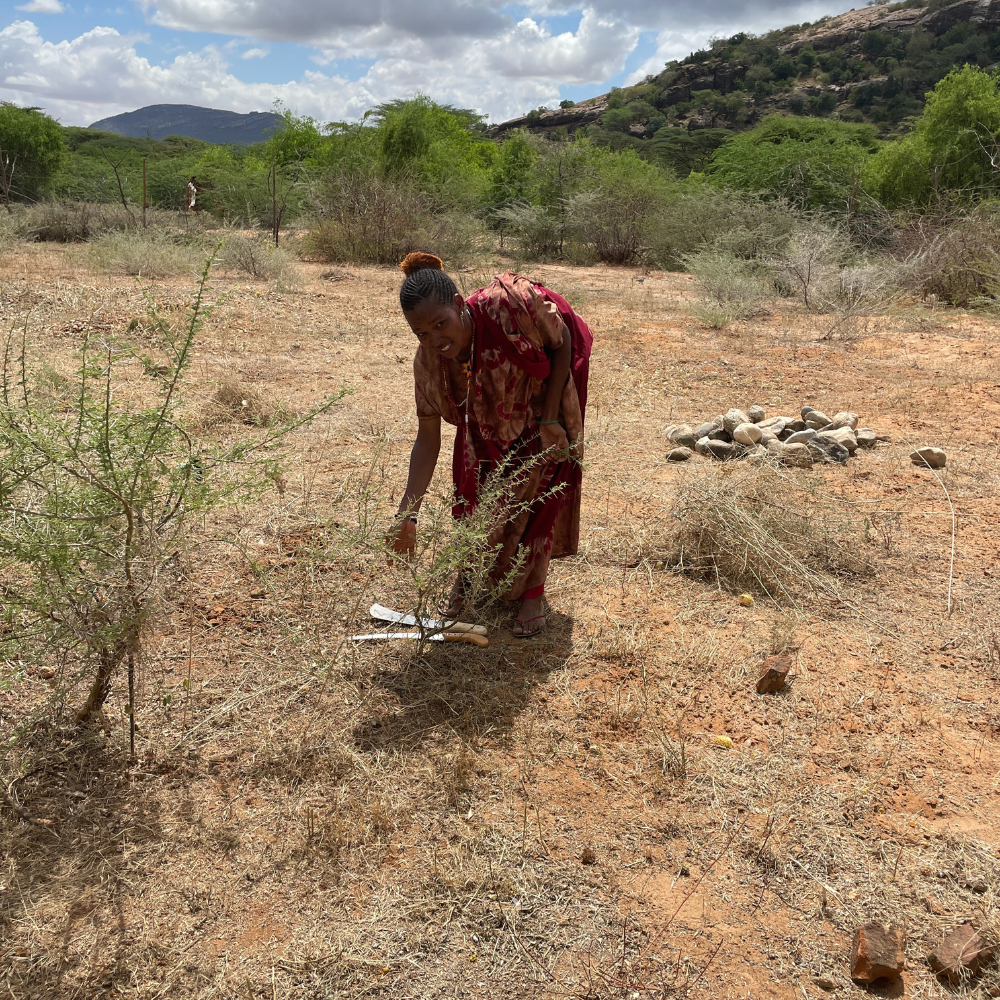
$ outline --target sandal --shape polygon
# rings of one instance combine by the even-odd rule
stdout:
[[[525,620],[515,619],[515,624],[521,624],[522,632],[515,632],[512,625],[512,636],[519,638],[532,638],[541,634],[545,629],[545,622],[546,616],[542,614]],[[531,631],[525,631],[525,626],[539,620],[543,622],[541,626]]]
[[[453,585],[447,599],[442,601],[438,606],[438,613],[445,621],[455,621],[465,612],[467,605],[464,581],[460,576]]]

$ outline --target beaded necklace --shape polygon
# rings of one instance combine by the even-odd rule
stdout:
[[[475,345],[476,325],[470,310],[467,305],[466,310],[472,329],[472,337],[470,345],[470,355],[468,361],[458,363],[466,378],[466,397],[464,403],[464,422],[467,426],[469,422],[469,402],[473,373],[473,363],[475,355]],[[446,397],[457,412],[460,408],[453,398],[450,389],[450,380],[445,359],[441,358],[442,379]]]

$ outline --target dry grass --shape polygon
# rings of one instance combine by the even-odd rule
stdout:
[[[874,570],[871,551],[853,511],[841,509],[822,496],[822,483],[818,480],[795,476],[768,462],[755,466],[733,463],[688,478],[678,487],[664,537],[652,540],[646,556],[713,583],[734,593],[758,592],[777,602],[793,601],[807,594],[815,598],[836,598],[835,576],[870,576]]]
[[[233,288],[206,327],[193,377],[210,392],[232,382],[220,438],[259,433],[240,422],[246,387],[304,406],[342,383],[356,390],[338,410],[295,435],[283,492],[208,520],[172,571],[173,612],[161,622],[142,669],[137,761],[129,762],[122,694],[114,691],[101,729],[43,731],[2,761],[9,794],[47,825],[26,825],[1,806],[0,970],[16,999],[119,994],[142,998],[513,997],[820,997],[813,976],[833,978],[839,998],[867,996],[847,979],[847,954],[856,920],[879,917],[904,924],[908,935],[907,997],[947,998],[922,959],[939,934],[967,917],[996,930],[1000,885],[992,835],[999,817],[994,777],[1000,767],[996,595],[999,547],[992,508],[1000,474],[996,445],[983,430],[1000,422],[992,376],[998,350],[992,325],[948,311],[935,327],[901,313],[890,331],[850,352],[820,339],[827,320],[792,308],[721,341],[684,317],[693,280],[606,269],[541,268],[537,276],[579,303],[595,331],[581,556],[552,566],[548,634],[530,644],[507,636],[512,608],[489,611],[490,649],[437,645],[418,659],[398,644],[345,645],[343,636],[370,627],[365,607],[403,592],[395,571],[335,547],[333,525],[350,514],[350,484],[369,476],[390,510],[403,480],[412,436],[411,335],[395,311],[396,273],[355,266],[331,282],[309,263],[299,291]],[[855,409],[898,442],[920,429],[948,432],[945,480],[959,516],[954,614],[945,611],[951,521],[939,485],[911,466],[901,442],[809,475],[766,470],[735,489],[743,467],[667,466],[657,428],[756,401],[776,413],[809,402],[826,409]],[[10,255],[0,307],[5,323],[26,315],[61,372],[81,314],[113,332],[145,312],[139,290],[80,269],[55,249],[34,246]],[[744,607],[714,578],[657,567],[683,501],[709,555],[779,576],[795,601]],[[0,728],[52,695],[50,681],[8,665],[0,678]],[[764,699],[752,690],[760,660],[782,650],[796,658],[789,685]],[[163,312],[182,308],[190,289],[169,280],[150,291]],[[994,969],[964,995],[981,998],[998,981]],[[864,615],[826,600],[821,585],[848,597]],[[155,382],[137,370],[130,391],[155,391]],[[447,484],[444,459],[434,489]]]
[[[237,422],[256,427],[269,427],[291,415],[286,405],[274,399],[264,390],[237,378],[227,377],[201,409],[198,421],[199,426],[206,429],[226,423]]]

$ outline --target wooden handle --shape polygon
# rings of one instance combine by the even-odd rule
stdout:
[[[487,637],[476,633],[458,632],[443,633],[445,642],[463,642],[477,645],[482,648],[488,647],[489,641]]]

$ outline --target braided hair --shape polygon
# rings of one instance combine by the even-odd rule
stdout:
[[[404,312],[410,312],[423,300],[430,299],[444,305],[452,303],[458,290],[452,279],[444,272],[442,259],[432,254],[419,252],[409,253],[399,265],[406,277],[399,291],[400,306]]]

